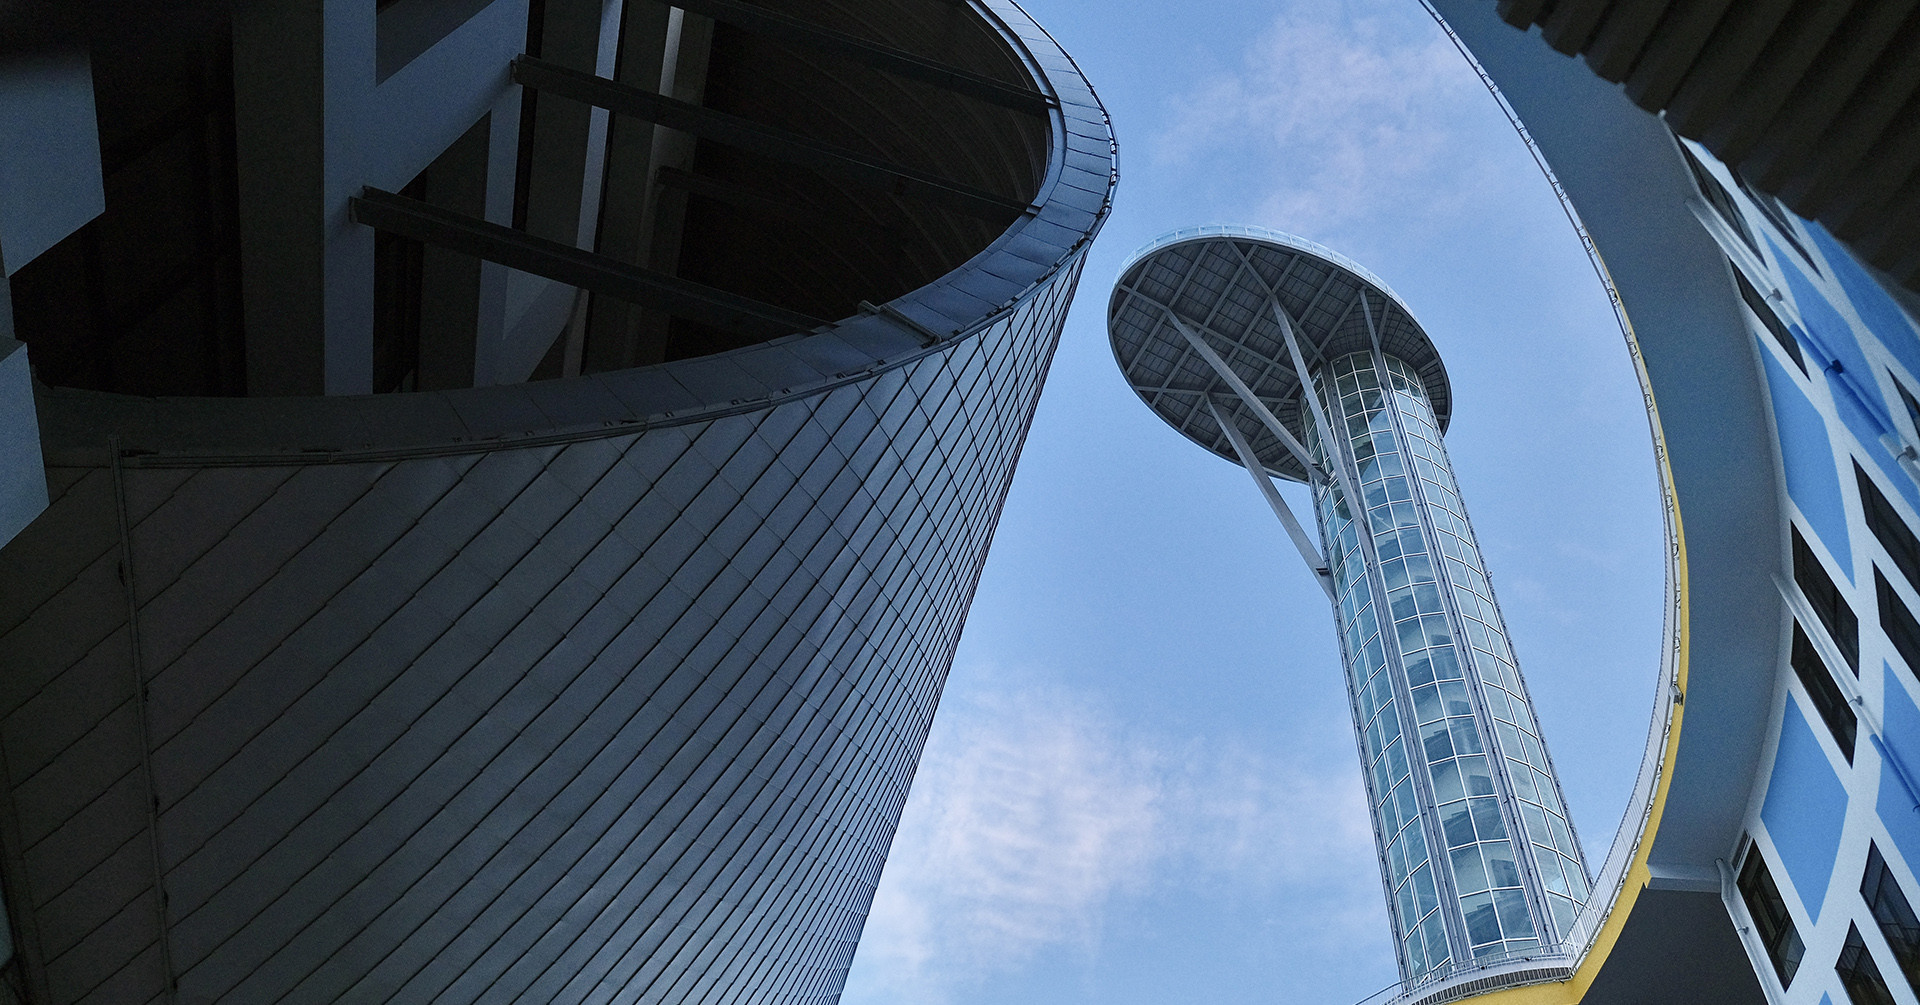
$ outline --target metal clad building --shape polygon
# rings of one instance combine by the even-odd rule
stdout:
[[[963,127],[903,111],[893,125],[926,153],[947,149],[918,130],[983,130],[1007,141],[941,177],[900,161],[871,203],[881,223],[847,222],[811,250],[797,237],[766,236],[752,272],[738,242],[814,220],[873,185],[838,161],[768,170],[764,132],[734,146],[644,123],[657,208],[629,217],[577,157],[574,213],[610,230],[645,216],[651,227],[653,300],[604,279],[637,258],[582,233],[596,272],[559,274],[538,246],[455,219],[490,245],[356,209],[380,193],[344,187],[318,245],[327,268],[368,280],[355,303],[329,302],[311,334],[327,352],[279,371],[331,382],[358,337],[364,372],[401,374],[390,395],[158,396],[110,393],[135,375],[74,367],[67,387],[35,387],[49,506],[0,553],[0,864],[14,940],[12,990],[32,1002],[386,1001],[831,1001],[848,968],[1083,260],[1109,206],[1115,152],[1104,112],[1066,54],[1012,3],[902,5],[898,18],[963,28],[1022,74],[975,72],[970,88],[1008,98]],[[925,24],[890,30],[886,5],[712,5],[707,83],[739,112],[772,107],[748,57],[770,37],[809,53],[836,46],[930,86],[897,62]],[[399,311],[403,353],[383,356],[394,278],[432,289],[452,263],[477,297],[464,385],[433,388],[435,299]],[[13,284],[15,330],[35,356],[75,360],[86,341],[33,327],[58,276],[31,273]],[[544,299],[562,306],[523,365],[544,380],[486,378],[486,336],[530,331]],[[399,81],[420,61],[469,54],[512,0],[495,0],[381,79]],[[578,133],[616,176],[623,118],[594,112]],[[844,309],[847,319],[772,336],[729,319]],[[978,201],[984,188],[953,177],[1033,173],[1015,211]],[[590,6],[628,39],[651,0]],[[333,299],[346,279],[291,270],[273,280]],[[488,102],[520,99],[504,58],[491,71]],[[672,15],[684,71],[696,16]],[[362,164],[366,189],[415,168]],[[337,315],[375,316],[373,345]],[[564,116],[525,119],[521,142]],[[519,211],[539,223],[538,185]],[[398,196],[432,204],[432,184]]]

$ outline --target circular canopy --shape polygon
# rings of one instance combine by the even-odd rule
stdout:
[[[1419,373],[1443,432],[1451,415],[1450,383],[1434,346],[1396,294],[1364,268],[1315,243],[1277,231],[1254,227],[1212,226],[1180,230],[1151,242],[1123,267],[1109,303],[1108,326],[1116,359],[1132,387],[1157,414],[1191,440],[1238,464],[1238,457],[1207,406],[1208,396],[1244,434],[1263,465],[1276,476],[1304,482],[1307,471],[1168,318],[1169,310],[1205,341],[1296,438],[1301,437],[1301,386],[1270,304],[1276,300],[1291,319],[1309,372],[1336,358],[1375,346],[1411,365]]]

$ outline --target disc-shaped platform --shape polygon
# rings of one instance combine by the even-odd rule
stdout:
[[[1265,467],[1276,476],[1304,482],[1306,471],[1272,432],[1242,402],[1166,316],[1169,309],[1201,336],[1296,437],[1302,436],[1300,384],[1269,303],[1275,299],[1293,320],[1310,373],[1342,355],[1372,349],[1376,333],[1381,350],[1412,365],[1421,377],[1443,432],[1450,417],[1451,395],[1447,375],[1432,342],[1395,293],[1365,269],[1321,245],[1287,234],[1258,227],[1210,226],[1177,230],[1138,251],[1123,269],[1109,302],[1108,325],[1115,356],[1130,385],[1157,414],[1193,441],[1238,464],[1238,458],[1205,403],[1209,394],[1246,436]]]

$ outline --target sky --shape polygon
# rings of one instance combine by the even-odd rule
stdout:
[[[1457,404],[1446,444],[1592,869],[1598,870],[1620,821],[1647,736],[1659,656],[1663,594],[1662,538],[1648,425],[1623,339],[1597,279],[1549,186],[1480,80],[1415,0],[1211,0],[1205,4],[1115,0],[1023,0],[1082,66],[1116,122],[1122,176],[1114,213],[1093,248],[842,999],[845,1004],[1355,1002],[1397,979],[1329,606],[1243,470],[1190,444],[1152,415],[1121,379],[1106,338],[1104,307],[1123,260],[1153,237],[1185,225],[1240,222],[1277,228],[1331,246],[1385,279],[1424,324],[1448,368]],[[1287,486],[1295,512],[1308,514],[1304,487]]]

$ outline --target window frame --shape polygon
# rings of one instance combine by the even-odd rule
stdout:
[[[1835,971],[1851,1005],[1898,1005],[1856,923],[1850,921],[1848,936],[1836,958]]]
[[[1752,923],[1752,932],[1765,952],[1783,991],[1789,989],[1804,960],[1806,947],[1791,910],[1773,878],[1765,857],[1756,843],[1750,843],[1747,854],[1738,872],[1735,884]],[[1756,897],[1764,898],[1765,903],[1756,903]]]
[[[1803,536],[1797,524],[1790,524],[1792,574],[1795,584],[1856,678],[1859,674],[1860,642],[1859,618],[1847,601],[1845,594]]]
[[[1816,712],[1825,724],[1848,764],[1852,764],[1859,731],[1858,715],[1853,710],[1844,691],[1835,680],[1833,674],[1797,617],[1793,618],[1793,637],[1790,650],[1790,665]]]
[[[1877,843],[1870,840],[1867,862],[1863,870],[1860,888],[1862,899],[1894,958],[1896,969],[1905,979],[1910,990],[1920,997],[1920,920],[1892,868],[1877,848]],[[1869,896],[1870,887],[1877,895]],[[1894,935],[1902,936],[1897,942]],[[1904,920],[1896,916],[1903,914]]]

